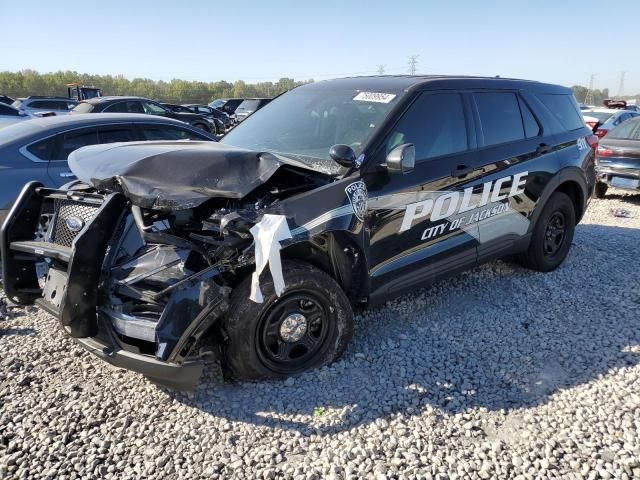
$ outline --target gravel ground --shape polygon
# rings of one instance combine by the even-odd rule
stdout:
[[[84,352],[58,330],[51,317],[34,309],[10,308],[0,299],[0,478],[190,478],[374,478],[640,478],[640,291],[638,284],[640,229],[640,197],[613,191],[605,201],[594,200],[577,232],[568,260],[559,270],[549,274],[534,273],[503,262],[495,262],[400,299],[357,317],[355,340],[342,360],[328,367],[285,381],[236,384],[222,381],[214,363],[195,394],[177,394],[154,385],[138,375],[115,369]],[[627,208],[633,218],[613,217],[611,208]]]

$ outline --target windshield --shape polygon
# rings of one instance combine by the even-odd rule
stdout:
[[[237,109],[238,112],[243,111],[255,111],[259,105],[260,100],[246,100],[241,103],[240,104]]]
[[[600,123],[604,123],[614,114],[607,112],[585,111],[584,111],[583,110],[583,115],[596,118]]]
[[[249,117],[219,141],[223,143],[251,150],[266,151],[299,160],[313,168],[329,174],[340,174],[345,169],[330,159],[328,152],[333,145],[344,144],[351,146],[357,155],[361,153],[369,140],[399,99],[399,95],[386,93],[362,92],[355,90],[334,90],[303,87],[284,94]]]
[[[633,120],[624,122],[619,126],[610,131],[607,138],[619,139],[640,140],[640,121],[636,120]]]

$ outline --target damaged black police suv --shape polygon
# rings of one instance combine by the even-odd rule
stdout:
[[[248,118],[217,143],[187,141],[126,143],[85,147],[70,155],[69,163],[78,180],[57,191],[33,182],[26,185],[2,228],[4,293],[19,305],[35,304],[57,317],[61,327],[80,344],[109,363],[141,373],[156,382],[178,389],[195,388],[203,366],[197,345],[204,335],[218,343],[222,362],[229,373],[247,379],[288,376],[331,362],[345,350],[353,330],[353,306],[371,305],[498,257],[516,255],[524,265],[538,271],[551,271],[563,262],[594,188],[594,151],[597,141],[583,121],[570,89],[536,82],[498,78],[382,76],[325,81],[294,88]]]

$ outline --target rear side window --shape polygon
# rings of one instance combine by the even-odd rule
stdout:
[[[523,123],[518,99],[515,93],[505,92],[489,92],[487,93],[475,93],[474,96],[478,111],[485,145],[493,145],[525,139],[525,135]]]
[[[55,137],[50,137],[32,144],[27,147],[27,151],[37,158],[37,159],[45,161],[52,160],[54,151],[55,143]]]
[[[119,125],[117,126],[112,126],[98,127],[99,143],[104,144],[104,143],[127,142],[135,141],[136,139],[132,128],[126,125]]]
[[[566,130],[574,130],[585,126],[581,115],[577,109],[573,98],[571,95],[561,94],[539,94],[537,95],[540,100],[550,111],[554,116]]]
[[[53,160],[67,160],[69,154],[78,149],[85,146],[98,144],[99,142],[96,128],[90,128],[88,129],[81,129],[61,134],[58,135],[57,147],[55,150]]]
[[[143,140],[202,140],[211,141],[210,138],[192,131],[175,126],[161,125],[141,125]]]
[[[387,153],[397,146],[406,143],[413,143],[416,149],[416,160],[419,161],[464,151],[468,149],[466,125],[463,103],[460,95],[456,93],[445,93],[441,94],[423,94],[413,103],[396,125],[386,144]]]

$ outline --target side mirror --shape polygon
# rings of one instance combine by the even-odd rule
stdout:
[[[350,146],[342,144],[336,144],[331,147],[329,151],[330,157],[337,163],[342,166],[350,168],[356,166],[356,154]]]
[[[412,171],[415,165],[415,146],[410,143],[403,144],[396,147],[387,155],[386,162],[387,170],[391,173],[401,173],[403,174]]]

